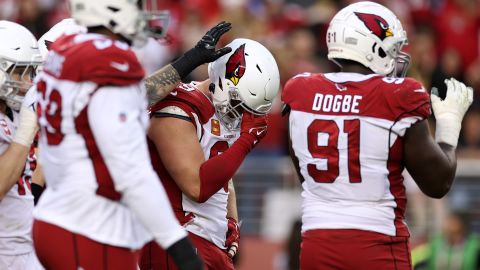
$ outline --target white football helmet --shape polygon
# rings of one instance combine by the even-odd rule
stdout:
[[[404,77],[410,61],[410,56],[400,50],[408,42],[406,34],[400,22],[393,12],[387,8],[377,3],[365,1],[352,4],[339,11],[334,17],[330,23],[326,36],[328,51],[328,58],[339,65],[341,64],[335,59],[344,59],[358,62],[369,68],[377,74],[397,76]]]
[[[72,17],[82,26],[89,27],[103,26],[115,33],[121,35],[125,38],[132,41],[140,40],[145,41],[147,37],[159,38],[163,37],[166,33],[170,16],[168,11],[157,9],[157,0],[69,0],[70,9]]]
[[[279,70],[275,60],[271,53],[264,46],[257,42],[249,39],[236,39],[226,46],[232,47],[232,52],[223,56],[215,61],[209,64],[208,69],[209,77],[214,87],[211,85],[210,90],[213,91],[213,103],[215,108],[216,114],[223,126],[229,130],[239,130],[243,109],[255,115],[264,115],[268,113],[272,107],[272,103],[279,90],[280,84]]]
[[[42,63],[41,57],[36,39],[30,31],[21,25],[13,22],[1,20],[0,25],[0,98],[6,101],[8,107],[18,111],[20,109],[24,96],[28,89],[32,86],[31,82],[34,78],[37,66]]]
[[[48,54],[50,44],[57,40],[60,36],[65,35],[70,35],[82,33],[86,33],[87,29],[83,26],[77,24],[73,18],[69,18],[63,20],[56,24],[38,40],[40,52],[44,61],[45,61]]]

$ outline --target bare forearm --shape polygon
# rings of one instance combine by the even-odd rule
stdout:
[[[421,190],[427,195],[434,198],[440,198],[446,195],[452,186],[455,177],[456,167],[456,155],[454,147],[440,142],[435,154],[431,156],[430,162],[422,164],[430,164],[419,170],[422,172],[417,172],[415,179],[422,180],[417,182]]]
[[[180,76],[174,67],[170,63],[168,65],[155,72],[155,73],[145,79],[144,82],[147,92],[149,103],[150,105],[155,103],[161,100],[171,92],[181,81]]]
[[[444,143],[436,143],[433,139],[430,134],[428,123],[424,120],[416,124],[407,130],[405,138],[405,165],[407,169],[420,188],[427,196],[435,198],[440,198],[446,195],[452,184],[455,176],[456,166],[456,158],[455,147]]]
[[[4,154],[0,156],[0,198],[1,200],[15,184],[20,176],[21,176],[24,169],[26,160],[29,152],[29,148],[23,145],[15,143],[12,143]]]
[[[456,171],[457,163],[456,152],[456,148],[450,145],[443,143],[439,143],[439,145],[441,149],[444,154],[443,161],[443,171],[438,170],[436,174],[442,175],[444,176],[444,180],[442,184],[443,184],[446,191],[447,193],[450,188],[454,180]]]
[[[45,183],[45,181],[42,168],[38,163],[37,166],[34,171],[32,177],[32,183],[34,183],[42,187],[44,187]]]
[[[234,219],[238,221],[238,215],[236,198],[236,194],[232,180],[230,180],[228,185],[229,187],[229,193],[227,205],[227,217],[233,218]]]

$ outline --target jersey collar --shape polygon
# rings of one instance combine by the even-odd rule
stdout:
[[[366,75],[358,73],[344,72],[338,72],[336,73],[327,73],[323,75],[329,80],[336,83],[357,82],[365,81],[369,79],[378,76],[382,76],[378,74],[370,74]]]

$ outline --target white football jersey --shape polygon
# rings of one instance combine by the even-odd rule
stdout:
[[[200,203],[193,201],[183,194],[163,166],[154,146],[151,149],[152,159],[154,167],[159,174],[161,180],[164,184],[175,212],[180,221],[188,231],[212,242],[220,248],[225,250],[225,244],[227,229],[227,204],[229,192],[227,184],[212,196],[205,203]],[[163,100],[153,105],[150,111],[162,114],[162,109],[171,106],[177,107],[187,114],[188,119],[195,125],[197,132],[198,139],[204,153],[205,161],[227,150],[240,136],[240,130],[234,131],[229,131],[223,127],[214,113],[214,107],[210,99],[195,87],[195,82],[188,84],[182,84]]]
[[[31,234],[31,229],[33,218],[32,213],[34,205],[30,186],[32,174],[36,164],[33,145],[26,161],[24,172],[17,182],[0,202],[0,255],[17,255],[30,253],[33,249]],[[4,153],[12,142],[18,124],[19,116],[17,112],[12,110],[13,121],[6,115],[0,113],[0,154]]]
[[[290,106],[289,129],[296,166],[302,177],[303,195],[303,231],[314,229],[357,229],[377,232],[393,236],[409,236],[408,229],[404,221],[406,198],[402,175],[403,167],[403,138],[407,129],[413,124],[430,116],[429,96],[421,84],[411,79],[388,78],[377,75],[363,75],[352,73],[332,73],[328,74],[301,74],[288,81],[282,93],[282,100]]]
[[[44,71],[37,76],[38,101],[37,108],[41,130],[39,146],[41,152],[40,161],[43,167],[47,188],[43,194],[34,213],[36,219],[53,224],[105,244],[134,249],[139,249],[154,236],[161,246],[167,247],[187,235],[174,216],[165,193],[150,163],[146,139],[146,131],[148,124],[146,96],[142,83],[144,72],[134,54],[125,43],[117,42],[100,35],[90,34],[82,34],[74,36],[66,36],[53,43]],[[161,216],[152,216],[151,212],[159,212]]]

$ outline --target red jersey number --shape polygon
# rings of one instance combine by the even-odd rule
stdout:
[[[333,183],[339,175],[339,159],[338,138],[341,131],[335,121],[318,119],[311,123],[307,130],[307,134],[308,148],[313,158],[323,159],[327,159],[327,170],[318,170],[316,164],[307,164],[307,168],[309,175],[313,178],[315,182],[322,183]],[[344,132],[347,133],[348,139],[348,170],[350,183],[361,183],[361,178],[359,157],[360,137],[360,120],[356,119],[352,119],[350,120],[344,120]],[[327,145],[318,145],[318,137],[320,133],[328,135]]]
[[[20,176],[17,182],[18,190],[18,194],[21,196],[25,196],[26,194],[26,190],[25,185],[31,192],[31,189],[30,176],[26,177],[24,176]],[[28,179],[25,179],[26,178]]]
[[[36,167],[36,163],[35,150],[33,146],[30,149],[29,154],[27,158],[27,163],[25,167],[24,168],[24,172],[19,178],[17,182],[17,190],[19,195],[22,196],[26,195],[26,189],[30,190],[31,192],[31,174],[24,173],[27,168],[28,165],[28,169],[32,174]]]
[[[61,132],[61,126],[62,98],[60,92],[54,88],[47,97],[47,91],[46,82],[40,81],[37,85],[38,92],[40,95],[40,99],[46,103],[38,102],[37,113],[39,117],[46,117],[48,127],[43,130],[44,134],[46,134],[47,141],[49,145],[59,145],[65,136]],[[41,104],[47,104],[44,109]]]
[[[225,141],[217,141],[210,149],[209,159],[214,157],[228,150],[229,146],[227,142]]]

